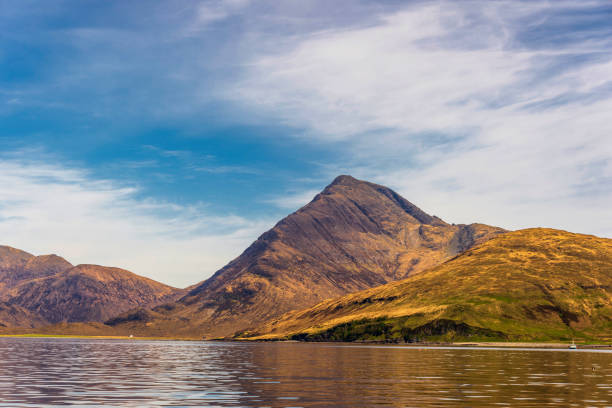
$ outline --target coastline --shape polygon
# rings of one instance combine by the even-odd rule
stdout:
[[[468,347],[483,348],[534,349],[554,349],[563,350],[568,349],[569,344],[556,342],[453,342],[392,343],[386,342],[305,342],[293,340],[246,340],[224,339],[206,339],[191,337],[161,337],[113,335],[89,335],[67,334],[32,333],[24,333],[20,334],[0,334],[0,338],[54,338],[104,340],[158,341],[172,341],[229,342],[252,343],[269,343],[274,342],[283,343],[324,344],[362,346],[368,345],[398,347],[412,348],[427,347],[455,347],[459,348]],[[612,350],[612,344],[605,344],[577,344],[577,349],[607,349]]]
[[[136,336],[132,337],[123,335],[89,335],[67,334],[30,333],[24,334],[0,334],[0,338],[51,338],[82,339],[89,339],[93,340],[97,339],[110,340],[151,341],[205,341],[201,339],[186,337],[179,337],[175,338],[169,337],[153,337],[141,336],[143,337]]]

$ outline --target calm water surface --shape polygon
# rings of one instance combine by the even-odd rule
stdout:
[[[78,406],[129,406],[282,407],[442,407],[449,406],[472,407],[509,406],[516,407],[612,407],[612,353],[575,351],[418,348],[382,346],[362,346],[296,343],[260,343],[256,344],[54,339],[16,339],[0,338],[0,406],[21,407],[69,405]]]

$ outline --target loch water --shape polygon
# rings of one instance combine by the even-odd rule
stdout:
[[[429,348],[319,343],[243,343],[33,338],[1,338],[0,343],[0,407],[97,406],[144,407],[148,406],[239,407],[500,407],[612,407],[612,353],[604,351],[473,348]]]

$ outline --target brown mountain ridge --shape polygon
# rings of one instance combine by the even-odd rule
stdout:
[[[143,331],[155,335],[191,333],[208,337],[231,336],[237,331],[253,328],[290,310],[303,309],[324,300],[405,278],[437,265],[476,245],[504,232],[503,229],[482,224],[459,225],[449,224],[437,217],[429,215],[387,187],[345,176],[339,176],[308,204],[282,220],[261,236],[238,257],[205,281],[199,284],[180,300],[148,310],[127,313],[108,322],[117,328],[128,328],[137,332]]]
[[[39,327],[50,323],[67,322],[101,322],[133,308],[142,307],[149,308],[159,304],[175,300],[185,294],[184,290],[178,289],[135,274],[126,270],[95,265],[82,265],[74,266],[57,255],[34,256],[24,251],[5,246],[0,246],[0,300],[0,325],[7,327]]]
[[[24,281],[32,279],[47,277],[74,267],[68,261],[56,255],[50,255],[36,256],[18,249],[6,246],[0,246],[0,298],[4,298],[9,290]]]

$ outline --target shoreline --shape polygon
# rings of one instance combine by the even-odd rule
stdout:
[[[292,340],[245,340],[223,339],[206,339],[191,337],[161,337],[135,336],[131,337],[123,335],[88,335],[66,334],[32,333],[24,333],[20,334],[0,334],[0,338],[55,338],[78,339],[126,340],[137,341],[183,341],[251,343],[288,343],[350,345],[357,346],[362,346],[369,345],[414,348],[425,347],[455,347],[460,348],[464,347],[487,348],[506,348],[510,349],[514,348],[553,349],[564,350],[569,348],[569,344],[556,342],[448,342],[399,343],[379,342],[308,342]],[[602,344],[577,344],[577,349],[608,349],[612,350],[612,344],[600,343]]]
[[[88,339],[123,340],[144,341],[142,340],[151,341],[203,341],[202,339],[194,338],[182,338],[160,337],[152,337],[142,336],[144,337],[135,336],[131,337],[122,335],[88,335],[66,334],[31,333],[25,334],[0,334],[0,338],[51,338],[82,339]]]
[[[565,343],[528,342],[473,342],[475,343],[467,342],[450,343],[454,346],[467,347],[487,347],[510,348],[539,348],[562,349],[569,349],[569,344]],[[608,344],[576,344],[577,349],[612,349],[612,345]]]

